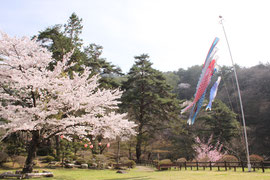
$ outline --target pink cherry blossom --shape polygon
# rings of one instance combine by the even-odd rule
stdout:
[[[118,89],[114,90],[108,89],[99,89],[98,75],[88,78],[91,73],[89,67],[84,67],[85,71],[81,74],[74,72],[71,79],[66,70],[72,65],[67,65],[70,59],[72,52],[65,55],[62,61],[58,61],[52,72],[47,67],[50,62],[55,61],[49,51],[41,46],[35,39],[10,37],[4,33],[0,33],[0,55],[1,59],[0,68],[0,99],[5,99],[6,104],[0,104],[0,116],[10,121],[1,127],[7,130],[6,136],[10,133],[23,130],[26,131],[39,131],[41,136],[49,138],[55,135],[63,134],[68,139],[68,135],[72,134],[76,134],[81,137],[82,136],[91,135],[92,137],[101,136],[106,139],[114,139],[117,137],[128,137],[137,133],[135,131],[136,124],[126,118],[128,114],[120,114],[116,112],[122,92]],[[79,116],[75,113],[81,111],[86,112]]]
[[[203,143],[199,138],[200,137],[196,137],[195,140],[197,144],[194,147],[194,149],[197,154],[195,158],[198,161],[202,161],[200,160],[206,161],[210,161],[215,162],[222,158],[226,153],[227,152],[223,153],[221,152],[223,145],[218,141],[215,146],[211,145],[212,140],[213,136],[214,135],[211,135],[207,143]]]

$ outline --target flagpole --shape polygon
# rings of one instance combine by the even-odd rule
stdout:
[[[223,21],[224,20],[222,16],[219,16],[220,20],[220,24],[222,25],[223,30],[227,44],[231,60],[234,72],[234,74],[236,82],[238,93],[240,104],[241,111],[243,124],[244,133],[245,139],[246,149],[247,157],[247,161],[248,171],[251,172],[251,165],[250,161],[249,152],[247,136],[245,121],[245,118],[243,109],[242,100],[241,96],[240,91],[238,80],[238,79],[235,66],[234,63],[232,55],[230,48],[230,47],[227,37],[224,26]]]

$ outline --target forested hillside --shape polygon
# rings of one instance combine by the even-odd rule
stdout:
[[[269,121],[270,113],[270,64],[260,64],[249,68],[241,67],[237,66],[238,79],[242,97],[246,123],[248,127],[248,137],[251,154],[258,154],[270,156],[270,119]],[[237,114],[237,120],[242,126],[242,122],[238,96],[232,67],[221,66],[213,77],[212,83],[216,80],[218,76],[222,77],[216,99],[218,99],[225,103],[231,110]],[[184,99],[189,100],[193,98],[198,79],[201,72],[201,66],[196,65],[185,70],[180,68],[178,71],[165,73],[169,83],[174,86],[174,91],[177,95],[179,99]],[[242,138],[234,137],[240,140]],[[242,132],[240,134],[242,137]]]

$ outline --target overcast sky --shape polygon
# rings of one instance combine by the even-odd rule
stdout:
[[[258,64],[260,62],[265,63],[270,62],[270,18],[269,1],[265,0],[147,0],[2,0],[0,8],[0,29],[12,36],[32,36],[43,30],[47,27],[57,24],[64,24],[74,11],[83,21],[83,31],[82,36],[85,46],[91,43],[95,43],[104,46],[103,57],[113,64],[118,66],[126,73],[134,63],[134,56],[146,53],[150,56],[150,60],[153,64],[153,67],[161,71],[175,71],[181,68],[185,68],[195,65],[202,65],[212,42],[216,36],[220,38],[218,46],[219,65],[231,65],[231,62],[222,27],[219,23],[219,14],[225,18],[224,23],[226,31],[235,63],[247,67]]]

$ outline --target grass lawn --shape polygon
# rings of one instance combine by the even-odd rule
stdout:
[[[212,170],[214,171],[206,170],[198,170],[200,171],[192,170],[185,170],[177,171],[179,170],[160,171],[152,170],[148,168],[143,168],[139,166],[131,170],[127,170],[127,174],[119,174],[114,170],[101,170],[67,169],[61,169],[63,168],[55,169],[47,169],[48,171],[52,171],[54,174],[54,178],[34,178],[32,179],[51,180],[110,180],[179,180],[224,180],[270,180],[270,171],[268,168],[263,174],[261,170],[257,170],[256,172],[242,172],[240,168],[236,172],[232,171],[222,171]],[[7,171],[7,170],[0,169],[0,173]]]

